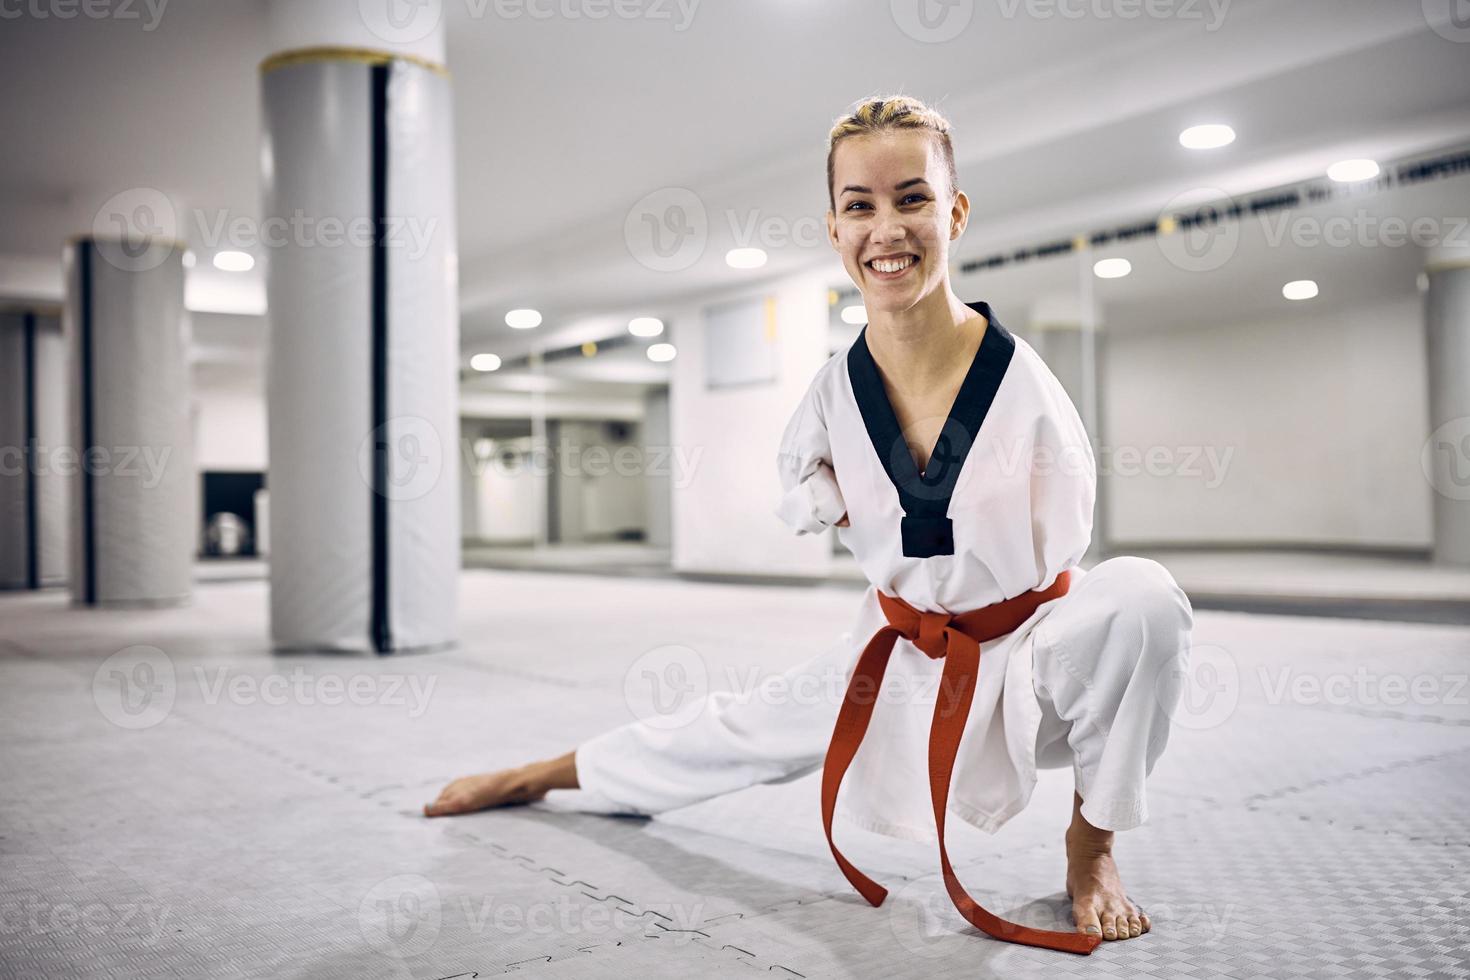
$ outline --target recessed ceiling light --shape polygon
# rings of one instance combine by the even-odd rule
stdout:
[[[531,329],[541,324],[542,317],[538,310],[526,308],[510,310],[505,316],[505,321],[508,326],[514,329]]]
[[[661,335],[664,329],[663,321],[653,317],[636,317],[628,322],[628,330],[632,335],[640,337],[651,337]]]
[[[852,304],[843,308],[841,312],[841,318],[844,323],[852,325],[859,325],[867,323],[867,318],[865,305],[861,304]]]
[[[197,260],[195,253],[191,250],[186,250],[182,258],[183,266],[187,269],[195,267]]]
[[[743,269],[757,268],[763,266],[767,260],[767,254],[764,250],[759,248],[750,247],[732,249],[727,252],[725,258],[728,266],[732,268]]]
[[[1369,159],[1350,159],[1338,161],[1327,168],[1327,176],[1334,181],[1344,183],[1360,182],[1374,178],[1380,173],[1380,168],[1376,161]]]
[[[498,355],[491,353],[478,353],[471,357],[470,364],[473,370],[484,372],[495,371],[501,367],[502,361]]]
[[[1297,280],[1286,283],[1282,288],[1282,294],[1286,299],[1295,301],[1311,299],[1317,296],[1319,292],[1317,283],[1312,280]]]
[[[1212,149],[1228,145],[1235,140],[1235,132],[1230,126],[1222,124],[1204,124],[1189,127],[1179,134],[1179,141],[1182,146],[1192,149]]]
[[[646,352],[649,359],[655,362],[667,362],[673,360],[676,355],[676,351],[673,345],[668,343],[657,343],[648,347]]]
[[[240,251],[227,251],[217,252],[213,258],[213,265],[218,269],[229,272],[243,272],[251,270],[255,263],[253,257],[247,253]]]
[[[1131,273],[1131,263],[1125,258],[1106,258],[1096,262],[1093,267],[1093,272],[1098,278],[1111,279],[1125,277]]]

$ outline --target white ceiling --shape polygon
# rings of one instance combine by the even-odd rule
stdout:
[[[974,15],[958,38],[922,44],[899,29],[890,4],[827,0],[702,0],[686,30],[665,19],[497,18],[496,5],[444,0],[455,103],[463,348],[513,355],[560,335],[577,339],[641,311],[655,315],[678,299],[816,265],[844,277],[824,242],[773,249],[764,270],[727,269],[722,254],[735,243],[727,216],[820,224],[826,205],[823,141],[832,119],[858,97],[897,89],[936,103],[953,121],[961,184],[973,201],[972,221],[955,261],[1154,215],[1175,195],[1203,185],[1237,193],[1314,175],[1343,155],[1394,157],[1470,141],[1470,45],[1440,35],[1411,0],[1183,0],[1131,5],[1124,0],[961,2]],[[261,4],[244,0],[172,0],[151,32],[135,21],[21,17],[0,22],[0,122],[7,137],[0,170],[0,295],[55,294],[60,247],[67,235],[88,229],[99,206],[118,191],[148,186],[167,193],[181,214],[258,214],[259,106],[257,64],[269,52]],[[633,260],[623,225],[641,197],[667,186],[693,190],[712,219],[703,258],[683,273],[655,273]],[[1228,120],[1240,135],[1232,147],[1202,155],[1178,147],[1177,131],[1199,120]],[[254,274],[232,278],[199,263],[190,297],[222,284],[239,294],[190,303],[248,310]],[[539,307],[547,320],[532,336],[502,326],[506,308]],[[1128,9],[1174,10],[1177,16],[1124,18]],[[1142,288],[1142,273],[1112,286]]]

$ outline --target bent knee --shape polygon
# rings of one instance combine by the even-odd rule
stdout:
[[[1136,617],[1145,632],[1166,634],[1180,630],[1188,631],[1193,626],[1193,611],[1187,596],[1167,568],[1155,560],[1138,556],[1118,556],[1102,562],[1088,574],[1088,578],[1101,573],[1098,585],[1106,585],[1118,610]]]

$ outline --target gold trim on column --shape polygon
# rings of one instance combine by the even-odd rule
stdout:
[[[1457,269],[1470,268],[1470,257],[1458,259],[1450,259],[1426,264],[1424,271],[1429,274]]]
[[[372,65],[385,64],[395,60],[408,62],[445,77],[450,75],[446,66],[420,56],[373,49],[341,46],[320,46],[279,52],[263,60],[258,68],[262,74],[282,68],[300,64],[324,62],[343,61]]]

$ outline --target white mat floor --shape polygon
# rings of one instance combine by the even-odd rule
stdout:
[[[1150,784],[1151,822],[1117,840],[1124,882],[1156,922],[1153,933],[1082,958],[996,943],[969,929],[947,903],[930,848],[844,830],[844,852],[893,891],[877,910],[853,893],[829,857],[820,827],[816,777],[743,791],[652,820],[579,814],[576,792],[554,793],[544,803],[449,820],[425,821],[417,810],[448,777],[552,754],[629,717],[622,686],[627,669],[650,648],[678,643],[698,651],[713,680],[784,668],[845,630],[857,598],[850,589],[743,586],[654,579],[468,571],[461,580],[462,648],[418,657],[273,656],[268,649],[264,582],[202,583],[191,607],[151,611],[76,611],[60,591],[0,596],[0,975],[20,977],[469,977],[511,972],[532,977],[687,976],[921,977],[1470,977],[1470,628],[1199,612],[1195,641],[1217,697],[1178,729]],[[992,837],[955,824],[950,848],[972,893],[991,909],[1038,925],[1066,926],[1061,835],[1070,812],[1070,774],[1048,770],[1029,809]]]

